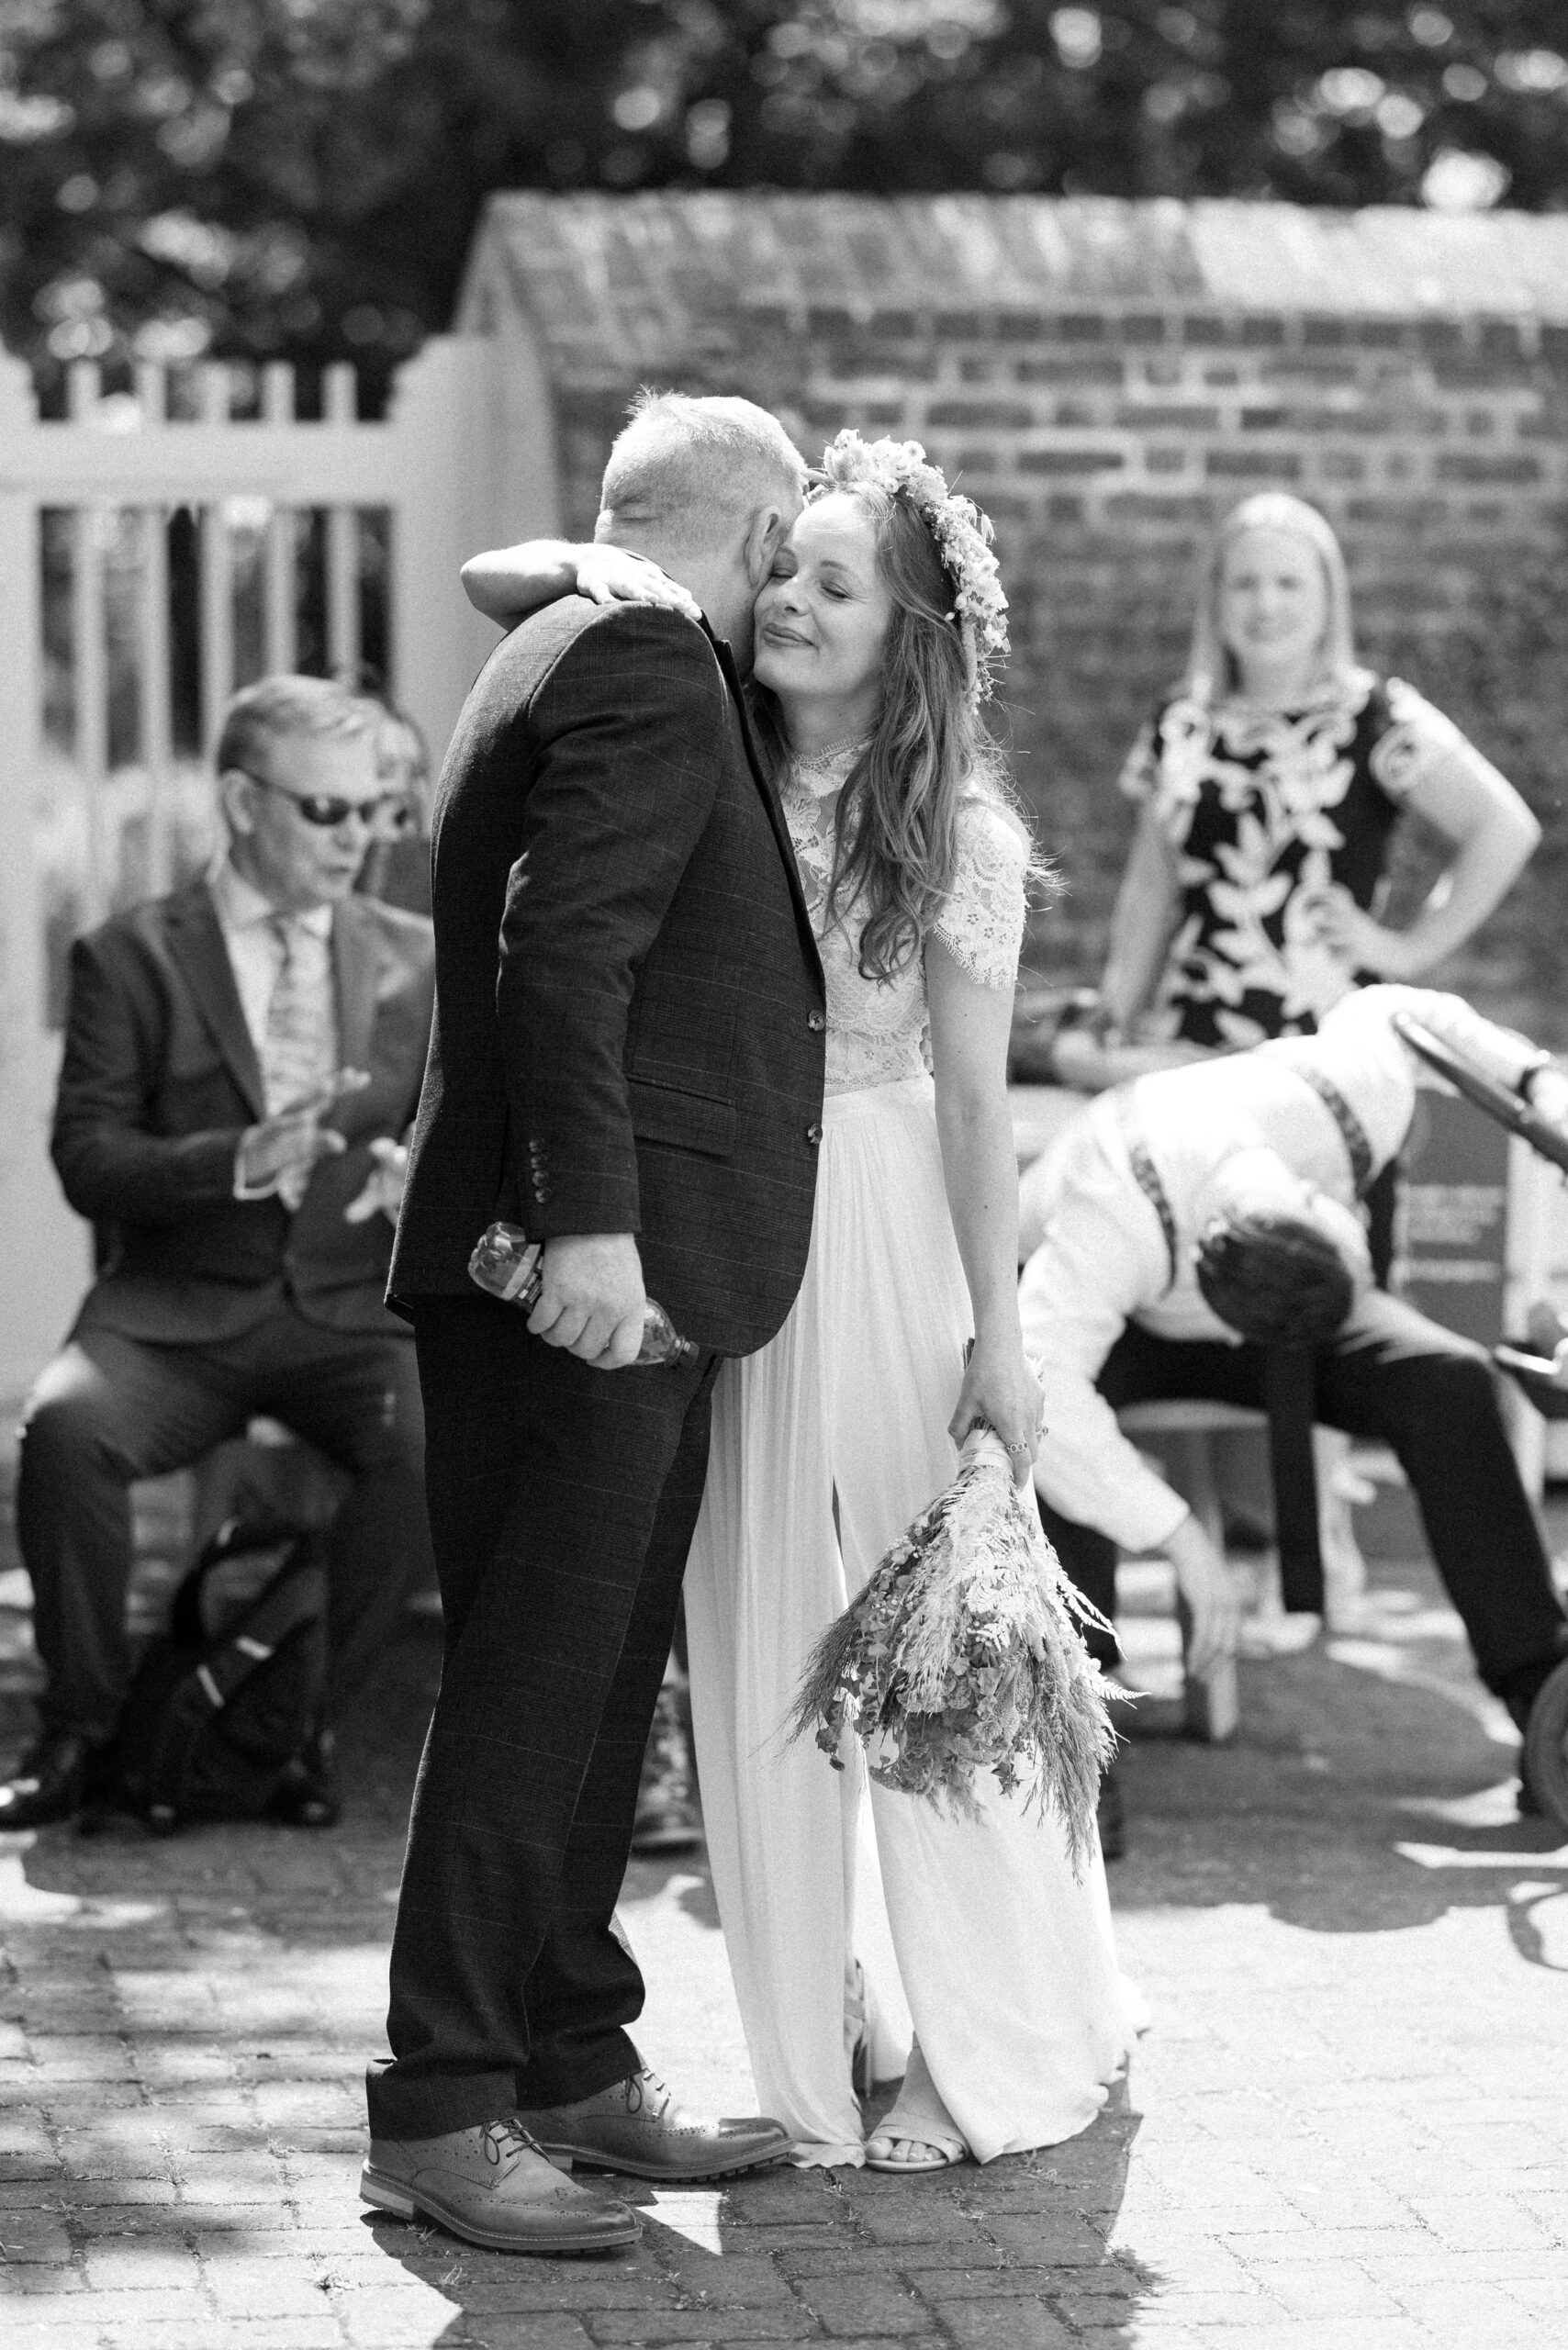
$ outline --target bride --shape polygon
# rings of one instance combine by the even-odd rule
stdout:
[[[867,1780],[857,1748],[841,1774],[783,1729],[812,1645],[956,1468],[955,1446],[978,1418],[998,1430],[1024,1485],[1038,1439],[1040,1393],[1024,1356],[1016,1301],[1016,1177],[1004,1069],[1031,856],[979,708],[1006,647],[1005,610],[985,521],[913,444],[842,433],[757,601],[753,679],[758,730],[773,766],[827,976],[827,1073],[812,1241],[801,1291],[782,1330],[760,1353],[724,1364],[715,1390],[709,1478],[685,1581],[694,1724],[711,1865],[759,2099],[794,2134],[796,2162],[925,2171],[1057,2143],[1088,2125],[1127,2053],[1131,2028],[1099,1852],[1079,1882],[1058,1825],[989,1784],[980,1820],[958,1822]],[[549,543],[477,558],[464,572],[473,601],[507,622],[558,591],[568,571],[580,593],[685,598],[637,556]],[[866,2141],[856,2094],[876,2051],[877,1987],[861,1959],[880,1946],[899,1980],[882,1984],[890,2008],[906,2003],[914,2033],[897,2103]]]

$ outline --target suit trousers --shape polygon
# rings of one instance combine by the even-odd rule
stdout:
[[[1505,1433],[1493,1369],[1484,1351],[1380,1291],[1361,1298],[1347,1328],[1316,1352],[1316,1420],[1358,1437],[1386,1442],[1395,1453],[1414,1493],[1436,1566],[1466,1630],[1483,1682],[1502,1697],[1561,1652],[1564,1621],[1540,1529]],[[1096,1384],[1114,1408],[1147,1400],[1203,1398],[1262,1409],[1264,1352],[1254,1345],[1165,1339],[1132,1324],[1113,1346]],[[1069,1576],[1108,1617],[1114,1615],[1116,1545],[1103,1532],[1063,1517],[1041,1497],[1042,1519]],[[1114,1654],[1102,1636],[1089,1643],[1104,1663]]]
[[[643,2009],[643,1978],[613,1920],[630,1845],[643,1753],[667,1656],[707,1461],[711,1389],[719,1360],[603,1372],[530,1335],[520,1309],[480,1296],[411,1298],[427,1421],[427,1494],[446,1626],[442,1680],[416,1789],[390,1967],[389,2060],[372,2065],[367,2087],[373,2135],[412,2139],[474,2126],[511,2109],[575,2101],[626,2078],[641,2062],[626,2030]]]
[[[34,1589],[36,1642],[48,1676],[40,1708],[47,1728],[104,1740],[113,1733],[135,1664],[126,1628],[126,1598],[134,1558],[129,1486],[191,1465],[260,1414],[275,1417],[324,1453],[354,1480],[329,1533],[330,1705],[339,1718],[364,1687],[367,1668],[393,1628],[407,1592],[429,1574],[422,1490],[422,1423],[413,1346],[389,1319],[386,1336],[328,1328],[304,1317],[283,1292],[253,1327],[215,1345],[151,1343],[104,1327],[81,1326],[37,1382],[24,1416],[17,1487],[18,1544]]]

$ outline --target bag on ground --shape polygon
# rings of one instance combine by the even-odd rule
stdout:
[[[319,1723],[325,1702],[327,1668],[327,1577],[319,1536],[274,1520],[229,1520],[204,1548],[174,1594],[169,1628],[144,1654],[121,1717],[107,1774],[111,1802],[141,1817],[157,1832],[169,1833],[189,1821],[254,1818],[265,1810],[288,1766]]]

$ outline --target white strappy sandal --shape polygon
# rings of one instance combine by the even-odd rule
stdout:
[[[883,2172],[909,2175],[936,2172],[970,2159],[970,2149],[957,2130],[937,2092],[916,2040],[912,2048],[903,2085],[891,2112],[866,2142],[865,2166]],[[919,2158],[901,2158],[897,2148],[919,2149]]]
[[[865,2166],[878,2171],[912,2176],[939,2171],[969,2160],[970,2151],[961,2139],[907,2135],[879,2131],[866,2142]],[[893,2151],[900,2146],[923,2149],[922,2159],[902,2158]]]

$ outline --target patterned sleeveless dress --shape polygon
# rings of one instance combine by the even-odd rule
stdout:
[[[1153,1034],[1210,1046],[1247,1046],[1281,1035],[1311,1033],[1323,1014],[1356,983],[1357,975],[1317,941],[1309,911],[1312,897],[1333,882],[1346,887],[1357,904],[1374,912],[1385,873],[1390,836],[1412,784],[1428,760],[1450,755],[1459,730],[1410,686],[1362,670],[1295,710],[1273,711],[1234,699],[1210,702],[1182,693],[1164,702],[1134,744],[1119,781],[1128,797],[1151,806],[1177,862],[1182,908],[1148,1024]]]

